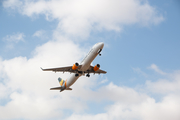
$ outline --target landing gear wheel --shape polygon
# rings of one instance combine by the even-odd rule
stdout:
[[[90,74],[87,74],[86,77],[90,77]]]
[[[76,77],[78,77],[80,75],[76,73],[75,76]]]

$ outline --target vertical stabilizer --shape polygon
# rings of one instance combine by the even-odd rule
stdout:
[[[63,85],[65,81],[59,77],[58,79],[60,86],[64,86]]]

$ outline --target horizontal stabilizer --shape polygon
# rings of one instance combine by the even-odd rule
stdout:
[[[64,90],[72,90],[72,88],[67,88]]]
[[[61,90],[62,87],[53,87],[55,88],[50,88],[50,90]]]

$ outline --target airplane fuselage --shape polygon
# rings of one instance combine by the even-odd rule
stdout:
[[[83,75],[83,71],[84,71],[88,70],[92,62],[96,57],[99,53],[100,55],[100,53],[104,46],[104,43],[100,42],[102,43],[99,43],[95,44],[86,56],[81,63],[82,67],[78,70],[82,72],[77,76],[76,77],[77,73],[70,74],[72,75],[67,79],[65,83],[64,88],[65,89],[69,88],[72,84],[74,84],[79,77]]]

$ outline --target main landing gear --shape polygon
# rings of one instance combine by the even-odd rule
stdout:
[[[75,76],[76,77],[78,77],[80,75],[76,73]]]
[[[86,77],[90,77],[90,76],[89,72],[86,76]]]

